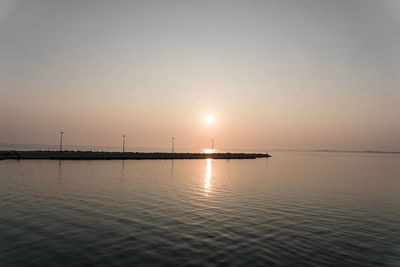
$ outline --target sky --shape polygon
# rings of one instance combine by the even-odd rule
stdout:
[[[127,135],[127,146],[150,147],[169,146],[173,135],[177,147],[210,147],[210,139],[215,139],[215,148],[374,150],[400,151],[400,0],[346,0],[326,1],[322,0],[244,1],[176,1],[28,0],[0,0],[0,144],[58,144],[60,130],[64,132],[64,144],[69,145],[120,146],[122,134]]]

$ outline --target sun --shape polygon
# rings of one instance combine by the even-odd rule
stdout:
[[[208,115],[205,117],[205,121],[209,124],[213,123],[214,121],[214,116],[212,115]]]

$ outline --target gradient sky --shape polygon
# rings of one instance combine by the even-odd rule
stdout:
[[[58,144],[58,131],[65,131],[65,145],[121,145],[121,134],[126,134],[128,146],[169,146],[171,136],[176,136],[176,146],[197,147],[208,147],[212,137],[216,140],[216,147],[269,149],[286,148],[303,149],[400,150],[400,1],[368,0],[318,1],[304,0],[282,1],[142,1],[35,0],[14,1],[0,0],[0,143],[45,144]],[[209,125],[203,120],[207,114],[213,114],[216,120]]]

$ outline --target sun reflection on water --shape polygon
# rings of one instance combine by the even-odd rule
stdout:
[[[212,159],[206,159],[206,172],[204,185],[204,189],[206,193],[210,193],[211,191],[211,187],[212,169]]]

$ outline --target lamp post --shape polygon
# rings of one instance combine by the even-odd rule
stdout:
[[[123,150],[122,148],[123,151],[121,152],[125,152],[125,140],[126,136],[124,134],[123,137]]]
[[[174,153],[174,145],[175,137],[172,137],[172,143],[171,152]]]
[[[210,140],[212,141],[212,144],[211,153],[214,153],[214,139]]]
[[[61,131],[60,134],[60,141],[59,150],[61,153],[62,149],[63,135],[64,132]]]

